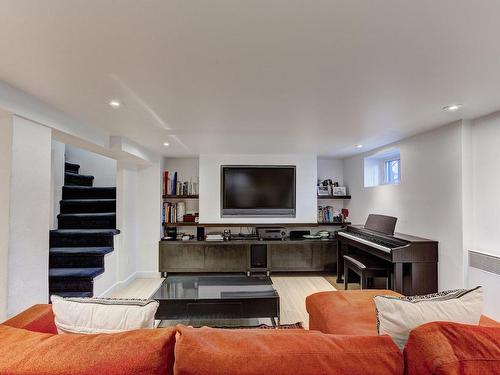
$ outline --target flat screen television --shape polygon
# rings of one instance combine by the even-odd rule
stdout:
[[[221,166],[221,211],[222,217],[295,217],[296,211],[296,166]]]

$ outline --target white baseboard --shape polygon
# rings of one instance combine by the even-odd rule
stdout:
[[[124,288],[128,286],[134,280],[139,277],[137,276],[138,272],[134,272],[128,277],[125,280],[117,282],[105,291],[101,293],[99,297],[104,297],[116,291]]]

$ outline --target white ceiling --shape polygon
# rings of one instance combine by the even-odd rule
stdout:
[[[39,98],[85,123],[128,138],[165,155],[195,155],[201,153],[280,153],[311,152],[326,156],[344,156],[358,152],[353,146],[361,142],[367,150],[460,118],[471,118],[500,109],[500,1],[440,0],[403,1],[399,0],[319,0],[305,1],[283,0],[138,1],[86,0],[1,0],[0,5],[0,79]],[[454,102],[464,103],[463,111],[453,114],[442,112],[441,107]],[[111,97],[123,101],[121,109],[113,110],[106,104]],[[161,146],[164,141],[171,142],[168,148]]]

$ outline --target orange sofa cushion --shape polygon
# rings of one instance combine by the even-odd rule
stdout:
[[[135,374],[152,375],[156,374],[169,375],[173,373],[175,334],[175,329],[138,330],[114,334],[82,335],[75,334],[67,335],[56,335],[34,332],[4,325],[0,325],[0,374],[19,375],[94,375],[98,374],[115,375],[122,375]]]
[[[296,330],[229,330],[206,328],[197,329],[179,326],[175,352],[174,375],[285,375],[298,374],[305,375],[362,374],[366,375],[403,374],[403,356],[390,337],[386,336],[375,337],[326,335],[319,332]]]
[[[380,295],[400,296],[400,294],[390,290],[352,290],[348,291],[320,292],[311,295],[306,298],[306,308],[309,314],[309,329],[314,330],[318,330],[324,333],[347,335],[377,335],[375,306],[373,300],[373,296]]]
[[[57,334],[57,329],[54,322],[54,317],[51,305],[47,304],[39,304],[31,307],[21,313],[6,321],[2,324],[17,328],[22,328],[30,331]]]
[[[420,326],[412,331],[404,351],[407,375],[425,375],[488,374],[500,374],[500,327],[491,327],[467,325],[457,323],[441,322],[434,322]]]

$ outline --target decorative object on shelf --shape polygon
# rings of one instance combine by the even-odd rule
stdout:
[[[318,196],[331,196],[330,191],[328,186],[318,186],[317,191]]]
[[[177,203],[176,217],[177,221],[178,222],[182,222],[184,218],[185,212],[186,214],[186,209],[185,202],[181,201]]]
[[[343,222],[347,222],[348,221],[349,211],[347,208],[343,208],[341,211],[343,219]]]
[[[346,187],[332,187],[332,195],[335,196],[346,196]]]
[[[340,187],[338,182],[333,182],[332,179],[326,179],[322,181],[320,180],[319,179],[317,184],[318,190],[318,196],[345,196],[346,194],[346,187]]]

